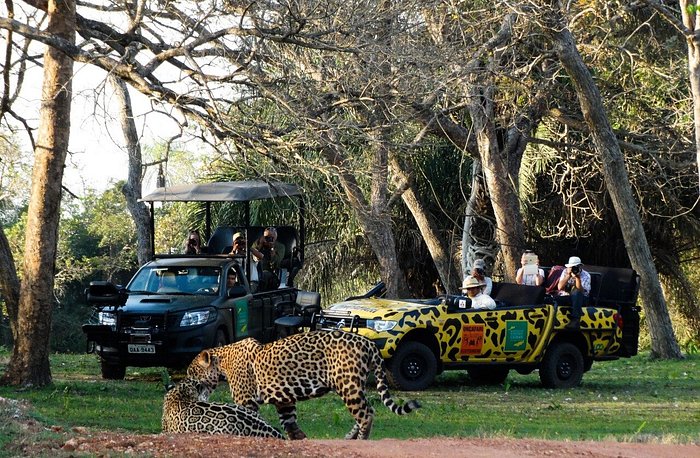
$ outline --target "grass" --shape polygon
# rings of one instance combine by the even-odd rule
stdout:
[[[369,394],[377,413],[372,438],[459,437],[500,437],[587,440],[606,440],[672,443],[700,443],[700,355],[691,355],[681,361],[650,361],[647,356],[641,355],[634,358],[595,364],[590,372],[586,373],[581,387],[569,390],[550,390],[542,388],[536,372],[525,376],[512,372],[504,384],[497,386],[473,386],[464,371],[445,372],[430,390],[422,392],[394,392],[394,397],[404,401],[416,397],[424,407],[405,417],[394,416],[381,404],[375,390]],[[70,429],[76,426],[139,433],[159,433],[163,393],[163,368],[129,368],[125,381],[107,381],[100,378],[99,363],[94,355],[73,355],[57,354],[52,357],[53,384],[40,389],[22,390],[11,387],[0,387],[0,397],[30,402],[30,416],[43,425]],[[299,424],[312,439],[342,438],[352,425],[351,417],[338,396],[330,394],[325,397],[300,403],[298,407]],[[20,436],[14,425],[0,419],[0,449]],[[263,406],[260,413],[273,424],[278,425],[276,414],[271,406]],[[223,385],[213,396],[216,401],[229,402],[228,390]],[[0,371],[4,369],[8,355],[0,352]]]

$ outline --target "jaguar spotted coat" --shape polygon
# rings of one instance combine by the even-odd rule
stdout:
[[[167,433],[182,433],[186,432],[258,437],[285,438],[280,432],[262,419],[256,412],[237,405],[205,402],[209,395],[217,386],[218,378],[207,377],[202,371],[203,365],[209,365],[213,362],[202,357],[189,367],[187,377],[167,392],[164,399],[162,419],[162,432]]]
[[[375,344],[360,335],[338,331],[313,331],[294,335],[265,345],[251,338],[229,345],[206,350],[199,355],[192,364],[200,364],[204,360],[211,361],[205,374],[200,373],[200,377],[209,380],[218,379],[220,373],[227,377],[233,401],[256,411],[260,402],[273,404],[276,408],[282,425],[291,439],[303,439],[307,435],[298,427],[296,419],[296,402],[322,396],[330,391],[335,391],[344,401],[356,423],[345,439],[367,439],[370,434],[375,410],[369,405],[366,395],[367,376],[373,371],[377,382],[377,390],[384,405],[396,414],[403,415],[421,407],[417,401],[412,400],[400,407],[392,399],[387,387],[384,363]]]

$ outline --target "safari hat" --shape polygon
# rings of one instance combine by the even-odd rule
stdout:
[[[580,258],[576,256],[573,256],[569,258],[568,263],[564,264],[566,265],[564,266],[568,268],[583,264]]]
[[[235,242],[237,239],[241,238],[245,240],[245,237],[242,232],[237,232],[233,235],[232,240]]]
[[[485,286],[485,283],[482,282],[476,278],[472,276],[467,276],[464,280],[462,285],[461,290],[464,290],[477,287]]]
[[[473,268],[476,268],[485,269],[486,265],[485,266],[485,261],[482,259],[476,259],[473,264]]]

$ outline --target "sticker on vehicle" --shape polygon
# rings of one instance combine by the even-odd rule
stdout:
[[[528,324],[526,321],[518,320],[506,320],[506,335],[504,351],[520,351],[525,350],[527,341]]]
[[[244,337],[248,335],[248,302],[244,300],[235,303],[235,333],[237,338]]]
[[[481,354],[484,341],[484,325],[480,324],[473,325],[464,325],[462,328],[461,355],[477,355]]]

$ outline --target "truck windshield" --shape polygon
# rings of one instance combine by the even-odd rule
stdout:
[[[152,266],[141,269],[133,279],[128,287],[129,292],[167,294],[217,295],[222,281],[221,276],[221,267],[186,266],[162,267]]]

